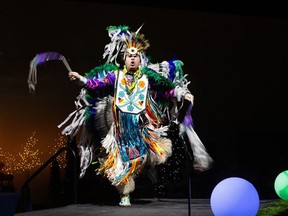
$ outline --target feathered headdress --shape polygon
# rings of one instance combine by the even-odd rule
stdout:
[[[146,57],[145,52],[150,45],[148,41],[148,40],[145,39],[144,34],[139,33],[139,32],[143,25],[140,26],[136,32],[131,32],[129,31],[129,27],[124,25],[120,25],[122,26],[108,26],[107,28],[108,34],[111,39],[111,42],[105,46],[104,51],[103,58],[107,58],[107,63],[110,62],[114,62],[118,67],[119,65],[118,61],[117,63],[117,58],[119,54],[123,54],[124,59],[127,53],[132,54],[139,54],[141,59],[141,64],[142,66],[146,66],[148,62],[148,58]]]

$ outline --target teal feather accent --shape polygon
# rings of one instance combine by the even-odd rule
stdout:
[[[173,62],[175,66],[175,71],[178,72],[179,72],[178,79],[180,79],[184,76],[184,72],[182,68],[182,67],[184,64],[182,61],[178,60],[174,60]]]

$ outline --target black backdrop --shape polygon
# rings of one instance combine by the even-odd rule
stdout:
[[[243,177],[253,183],[262,199],[276,197],[273,186],[276,175],[288,168],[287,149],[287,79],[288,19],[279,13],[269,13],[259,10],[255,12],[225,8],[214,10],[198,7],[192,8],[162,7],[150,5],[105,3],[89,1],[52,1],[41,4],[32,2],[12,3],[1,3],[0,14],[0,49],[1,83],[0,87],[2,94],[1,99],[9,101],[10,106],[19,108],[24,104],[27,96],[26,75],[28,75],[28,63],[40,51],[54,50],[64,54],[75,71],[86,72],[103,61],[102,56],[104,46],[109,40],[105,28],[109,25],[128,25],[134,31],[144,22],[142,31],[150,41],[151,47],[147,52],[154,62],[171,59],[175,56],[184,62],[184,69],[191,81],[190,89],[196,98],[193,110],[195,129],[215,161],[213,168],[205,173],[193,173],[193,187],[196,197],[209,197],[214,186],[225,178],[233,176]],[[78,88],[70,84],[64,75],[52,75],[41,73],[39,80],[39,90],[42,97],[54,97],[61,106],[57,106],[57,114],[53,113],[53,118],[57,118],[59,123],[71,111],[71,105],[78,92]],[[3,112],[13,118],[10,107],[2,107]],[[62,94],[58,97],[53,85],[62,87]],[[46,102],[42,100],[39,106],[46,106]],[[61,66],[57,66],[55,70],[64,70]],[[21,118],[16,118],[15,122],[21,123]],[[22,92],[24,99],[17,98]],[[9,124],[3,120],[1,124]],[[67,95],[63,100],[63,94]]]

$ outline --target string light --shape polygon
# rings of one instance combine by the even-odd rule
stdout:
[[[40,155],[43,153],[38,149],[36,148],[38,140],[36,137],[36,131],[34,131],[30,137],[29,137],[24,145],[22,143],[21,147],[23,148],[18,154],[14,154],[4,151],[0,148],[0,160],[4,165],[3,169],[2,169],[4,173],[13,175],[16,174],[26,173],[28,177],[29,176],[31,171],[36,167],[42,165],[41,158],[40,160]]]
[[[20,145],[23,147],[23,151],[19,151],[18,155],[20,159],[18,164],[19,170],[25,173],[29,176],[31,170],[38,166],[42,165],[42,163],[40,157],[39,157],[42,152],[38,149],[36,147],[38,140],[36,137],[36,132],[35,130],[29,138],[28,138],[26,143],[24,144],[26,145]]]
[[[34,131],[30,137],[29,137],[24,145],[21,145],[22,148],[17,154],[13,154],[3,150],[4,149],[0,148],[0,163],[2,163],[2,167],[1,171],[7,174],[12,174],[10,175],[25,173],[29,176],[31,171],[35,168],[43,164],[41,161],[40,155],[43,154],[37,146],[38,140],[36,136],[36,131]],[[51,146],[48,146],[48,151],[51,156],[55,154],[59,149],[66,146],[67,141],[67,137],[59,133],[58,136],[55,140],[55,145]],[[65,168],[67,164],[66,157],[66,151],[57,157],[57,159],[60,168]]]
[[[49,145],[48,147],[49,151],[49,155],[53,155],[61,148],[66,146],[67,141],[67,137],[61,134],[58,134],[58,138],[56,139],[55,140],[55,145],[51,147]],[[60,154],[57,158],[57,162],[58,162],[60,168],[65,168],[67,166],[66,153],[65,151],[64,153]]]
[[[16,156],[8,152],[4,152],[1,147],[0,149],[0,162],[4,163],[3,164],[2,171],[7,174],[9,174],[18,173],[19,171],[17,165],[17,161]]]

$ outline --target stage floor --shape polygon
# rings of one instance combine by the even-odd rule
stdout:
[[[210,199],[192,199],[190,207],[190,215],[189,210],[188,199],[138,199],[134,200],[131,207],[121,207],[114,205],[107,205],[85,204],[74,204],[52,209],[38,210],[22,213],[16,213],[15,216],[56,216],[101,216],[105,215],[114,216],[145,216],[149,215],[154,216],[196,216],[213,216],[213,214],[210,205]],[[265,200],[260,202],[260,207],[262,207],[270,204],[275,200]]]

